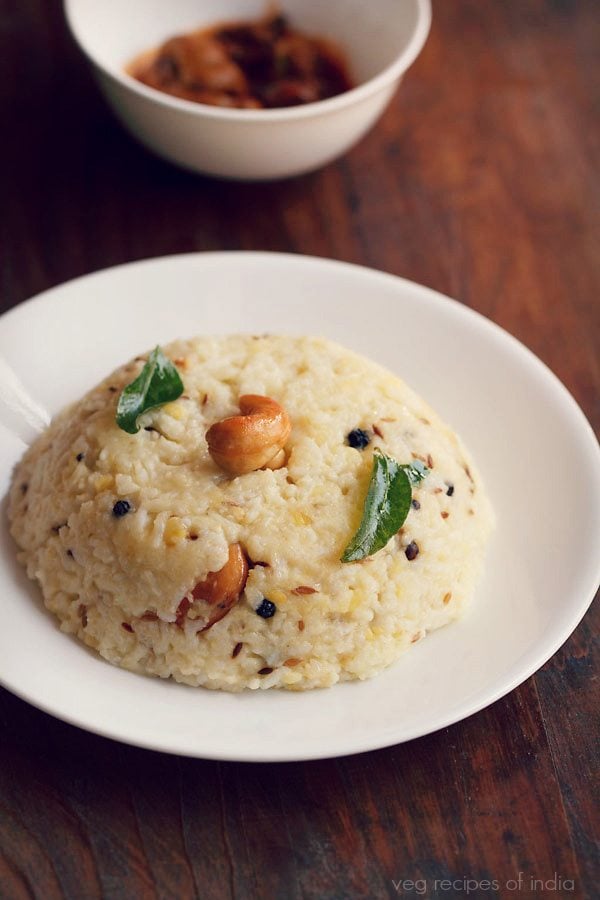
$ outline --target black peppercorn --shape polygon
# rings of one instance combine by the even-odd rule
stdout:
[[[112,512],[115,517],[121,517],[127,514],[131,509],[131,504],[126,500],[119,500],[114,504]]]
[[[265,598],[264,598],[259,606],[255,610],[258,615],[266,619],[270,618],[276,614],[277,608],[275,604],[271,601]]]
[[[412,499],[411,504],[412,508],[416,510],[419,510],[421,505],[419,501],[415,499]]]
[[[79,463],[80,462],[84,459],[84,453],[81,452],[76,455],[76,459]]]
[[[419,553],[419,548],[417,543],[413,539],[408,545],[405,550],[405,554],[408,560],[411,561],[417,557]]]
[[[454,493],[454,486],[453,484],[449,484],[447,488],[446,495],[448,496],[452,496]]]
[[[351,431],[347,436],[347,441],[349,446],[355,449],[362,450],[370,443],[371,438],[368,432],[362,429],[358,428]]]

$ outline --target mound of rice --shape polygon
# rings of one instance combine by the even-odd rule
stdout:
[[[300,690],[333,685],[336,681],[371,677],[396,660],[406,648],[464,613],[480,571],[493,516],[477,471],[457,436],[400,380],[377,365],[323,339],[246,335],[178,341],[162,349],[179,369],[185,389],[180,399],[143,415],[140,432],[132,436],[115,425],[115,411],[120,391],[139,374],[147,357],[136,357],[56,418],[15,468],[9,506],[10,526],[29,576],[40,583],[46,605],[58,618],[64,631],[75,635],[110,662],[133,671],[228,691],[278,687]],[[292,424],[285,467],[231,476],[217,466],[207,451],[206,431],[214,423],[239,412],[238,397],[248,393],[270,396],[286,409]],[[342,563],[339,558],[360,523],[375,447],[404,464],[420,458],[431,468],[426,478],[413,488],[413,503],[403,527],[382,550],[357,563]],[[206,603],[192,599],[193,587],[226,564],[231,544],[242,546],[250,566],[244,591],[226,616],[204,631]],[[366,431],[372,440],[363,450],[349,446],[347,435],[357,428]],[[269,600],[269,618],[256,612]]]

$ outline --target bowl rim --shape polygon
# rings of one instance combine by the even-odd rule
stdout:
[[[63,10],[70,33],[78,47],[87,58],[100,72],[132,93],[164,107],[216,120],[248,122],[269,122],[300,119],[316,115],[323,115],[358,103],[390,85],[404,74],[420,54],[429,34],[432,18],[431,0],[414,0],[417,16],[415,27],[408,41],[390,64],[373,77],[359,85],[333,97],[296,106],[270,109],[246,109],[218,107],[175,97],[145,85],[135,79],[124,70],[120,71],[104,64],[91,51],[75,27],[72,11],[77,0],[63,0]]]

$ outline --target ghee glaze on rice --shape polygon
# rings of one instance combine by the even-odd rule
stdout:
[[[58,617],[62,628],[98,651],[107,661],[134,671],[227,691],[277,687],[298,690],[330,686],[339,681],[371,677],[396,660],[406,648],[464,613],[480,573],[493,515],[477,471],[461,441],[410,388],[380,366],[330,342],[307,337],[241,335],[176,341],[163,349],[184,381],[180,398],[143,414],[136,435],[118,428],[115,417],[119,395],[143,369],[147,355],[129,362],[56,418],[15,468],[9,503],[10,527],[29,577],[39,582],[46,606]],[[411,508],[403,525],[381,550],[357,562],[343,563],[340,558],[360,522],[375,455],[378,451],[405,465],[419,459],[428,469],[427,477],[413,486]],[[226,471],[209,452],[210,428],[240,413],[240,396],[269,397],[285,411],[291,428],[285,438],[279,468],[262,468],[238,474]],[[204,590],[237,564],[237,575],[217,600]]]

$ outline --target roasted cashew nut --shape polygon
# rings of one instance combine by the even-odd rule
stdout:
[[[268,397],[257,395],[243,395],[239,400],[241,415],[229,417],[211,426],[206,435],[209,451],[214,461],[227,472],[234,474],[243,474],[262,468],[278,469],[285,464],[284,446],[291,430],[291,425],[288,415],[280,404]]]
[[[236,602],[244,589],[248,573],[248,562],[240,544],[232,544],[229,548],[229,555],[226,563],[218,572],[209,572],[205,580],[197,584],[191,592],[194,600],[206,600],[213,608],[207,622],[199,633],[208,629],[225,616]]]

